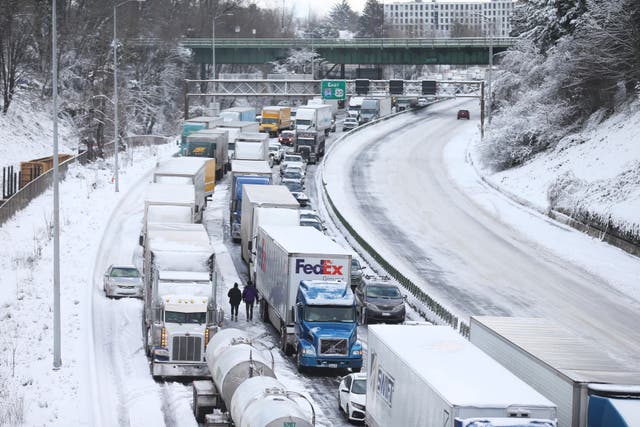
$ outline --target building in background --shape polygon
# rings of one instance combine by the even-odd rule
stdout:
[[[509,35],[511,29],[510,18],[513,12],[514,0],[500,0],[459,2],[434,0],[428,1],[417,1],[411,2],[404,2],[384,3],[384,23],[385,31],[391,32],[384,37],[413,37],[420,38],[443,37],[482,37],[488,35],[493,21],[493,37],[505,37]]]

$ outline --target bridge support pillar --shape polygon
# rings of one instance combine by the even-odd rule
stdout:
[[[345,64],[340,64],[340,79],[345,79]]]

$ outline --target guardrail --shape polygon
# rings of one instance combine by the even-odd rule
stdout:
[[[428,48],[451,47],[468,47],[489,46],[489,39],[484,37],[465,37],[461,38],[366,38],[344,39],[321,39],[299,38],[270,38],[266,39],[254,38],[215,38],[215,48],[306,48],[310,47],[317,48]],[[210,49],[212,45],[212,38],[186,38],[181,43],[183,47],[192,48]],[[510,47],[514,45],[517,39],[509,37],[495,37],[492,42],[494,47]]]
[[[323,192],[334,214],[340,222],[362,249],[384,269],[388,275],[392,277],[402,286],[418,300],[425,304],[430,311],[445,323],[457,330],[464,336],[468,337],[469,331],[469,326],[461,320],[450,311],[399,271],[394,267],[360,235],[343,215],[339,211],[332,200],[326,187],[326,182],[323,177],[322,181],[323,187]],[[323,165],[333,150],[346,136],[359,131],[378,122],[387,120],[411,110],[406,110],[366,124],[351,131],[337,140],[327,152],[323,160]]]
[[[51,169],[42,174],[27,184],[8,199],[0,206],[0,227],[18,212],[26,207],[33,199],[46,191],[53,184],[53,170]],[[126,150],[126,147],[159,145],[168,142],[169,138],[161,136],[146,135],[125,138],[126,142],[122,148]],[[65,178],[69,165],[77,162],[85,165],[89,160],[88,151],[84,151],[68,160],[60,163],[59,168],[60,180]],[[103,147],[103,153],[109,156],[114,154],[113,142]]]

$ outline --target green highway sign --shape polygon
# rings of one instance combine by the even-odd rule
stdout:
[[[321,91],[322,99],[331,100],[345,100],[346,94],[346,82],[342,80],[322,80],[321,85]]]

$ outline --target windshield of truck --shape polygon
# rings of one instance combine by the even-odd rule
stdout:
[[[206,323],[206,312],[199,312],[187,313],[171,311],[165,311],[165,323],[190,324],[201,324]]]
[[[275,118],[264,118],[263,116],[262,121],[262,123],[265,124],[277,124],[277,119]]]
[[[363,395],[366,394],[366,380],[364,379],[355,379],[352,384],[351,393]]]
[[[110,277],[136,278],[140,277],[140,275],[137,269],[133,268],[119,267],[114,267],[111,271]]]
[[[351,306],[341,306],[337,307],[327,306],[307,306],[304,311],[304,320],[310,322],[345,322],[350,323],[355,321],[355,309]]]
[[[374,298],[386,298],[393,299],[402,298],[400,291],[396,287],[390,286],[377,286],[367,286],[366,292],[366,296]]]
[[[296,121],[296,125],[309,126],[312,124],[312,121],[307,119],[298,119],[297,117]]]

